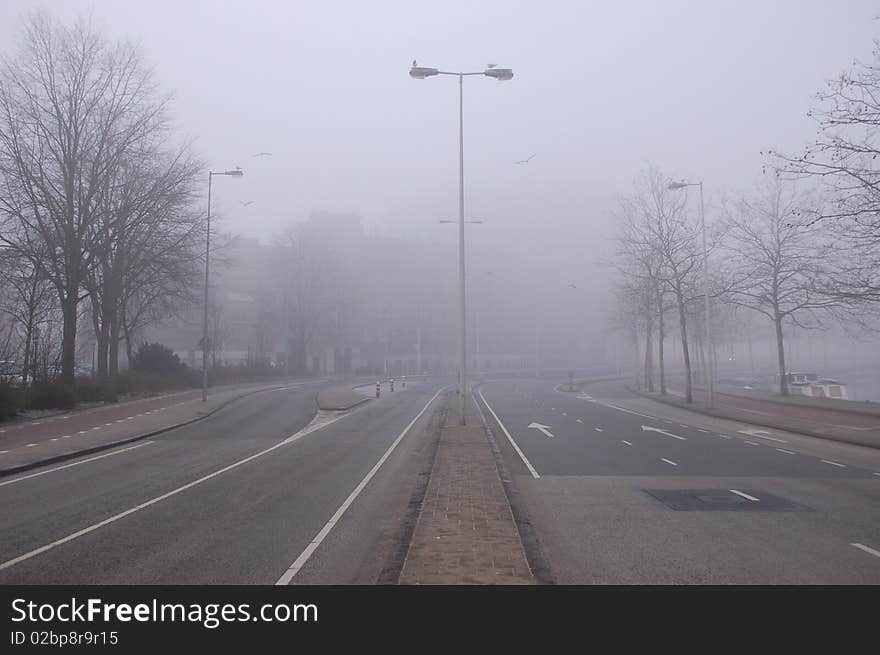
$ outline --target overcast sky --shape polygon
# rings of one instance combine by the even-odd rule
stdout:
[[[814,130],[806,115],[814,92],[857,58],[868,59],[878,27],[876,3],[865,1],[802,1],[456,2],[430,3],[408,2],[124,0],[4,0],[0,5],[0,46],[7,51],[16,36],[17,18],[40,5],[66,17],[91,9],[110,35],[138,40],[161,81],[176,94],[174,117],[214,168],[244,167],[244,180],[219,179],[215,195],[229,230],[268,239],[286,222],[304,219],[311,210],[355,212],[367,221],[428,238],[451,239],[455,229],[435,222],[457,215],[457,91],[454,77],[413,80],[406,74],[412,61],[447,70],[480,70],[490,63],[515,69],[513,81],[501,83],[480,76],[465,79],[467,213],[488,223],[473,228],[475,246],[519,239],[541,249],[591,248],[578,239],[610,233],[608,210],[645,161],[654,162],[672,176],[704,179],[708,193],[749,185],[760,173],[762,148],[798,149]],[[512,163],[534,153],[528,166]],[[251,158],[259,151],[272,151],[273,157]]]

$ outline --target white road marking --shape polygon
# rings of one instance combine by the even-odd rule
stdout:
[[[730,489],[729,491],[734,494],[738,495],[750,501],[758,502],[759,500],[758,498],[734,489]]]
[[[685,428],[689,428],[689,426],[684,424],[679,424],[680,427]]]
[[[698,429],[697,428],[698,432],[704,433],[708,433],[710,431],[702,429]]]
[[[874,472],[873,475],[878,476],[880,476],[880,472]]]
[[[31,425],[39,425],[42,423],[39,421],[34,421],[29,424]]]
[[[346,511],[378,471],[400,442],[408,433],[413,426],[421,417],[442,391],[441,388],[427,403],[398,436],[375,465],[356,487],[306,548],[277,581],[275,585],[287,585],[290,581],[304,565],[330,532]]]
[[[796,454],[795,452],[787,450],[780,448],[776,448],[777,451],[782,452],[788,454]]]
[[[656,432],[681,440],[686,440],[688,438],[673,434],[661,429],[650,426],[642,425],[641,428],[644,431],[649,431]]]
[[[744,430],[739,430],[738,432],[755,438],[759,438],[776,442],[781,443],[789,443],[785,440],[767,436],[771,433],[765,430],[749,429]]]
[[[111,421],[110,423],[106,423],[105,426],[112,426],[113,424]]]
[[[674,466],[678,466],[678,464],[670,460],[663,458],[660,460]]]
[[[9,450],[2,450],[1,452],[0,450],[0,454],[5,454],[9,452]]]
[[[528,429],[536,429],[543,433],[547,437],[553,438],[554,436],[549,430],[549,426],[534,422],[533,422],[528,425]]]
[[[752,445],[759,446],[760,444],[758,443],[746,440],[744,440],[744,443]]]
[[[37,445],[36,443],[30,443],[25,446],[26,447],[33,447]]]
[[[28,479],[41,476],[59,470],[65,469],[85,463],[112,456],[154,443],[154,441],[149,441],[94,457],[50,469],[36,473],[34,473],[3,482],[0,482],[0,486],[3,486],[16,483]]]
[[[583,421],[579,418],[575,420],[577,421],[575,422],[579,423],[583,423]]]
[[[846,467],[846,465],[832,461],[822,459],[821,462],[829,464],[834,466],[841,467]]]
[[[567,413],[565,412],[562,413],[563,416],[567,416]]]
[[[102,428],[99,426],[97,426],[92,428],[93,432],[95,430],[99,430]]]
[[[603,432],[603,429],[599,428],[598,429],[597,427],[593,429],[598,432]]]
[[[631,446],[634,445],[630,442],[625,440],[622,440],[622,444],[623,443],[627,445]]]
[[[59,440],[59,438],[53,438],[49,440],[52,441],[54,441],[52,442]]]
[[[540,477],[538,473],[524,454],[500,419],[486,400],[481,390],[478,394],[494,418],[523,462],[534,478],[538,479]]]
[[[864,545],[860,543],[852,543],[849,544],[865,552],[880,558],[880,552],[874,549]]]
[[[60,438],[70,438],[73,436],[71,435],[64,435]]]
[[[722,434],[718,434],[719,437],[727,439],[730,439],[733,438],[727,435]]]
[[[50,543],[30,551],[10,560],[0,563],[0,571],[5,569],[90,533],[139,511],[196,486],[276,450],[299,439],[309,433],[327,426],[349,414],[344,414],[318,425],[311,424],[293,435],[265,449],[202,477],[105,519]]]

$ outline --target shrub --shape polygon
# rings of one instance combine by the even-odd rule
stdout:
[[[76,403],[76,396],[74,390],[58,382],[36,384],[30,391],[28,402],[29,407],[35,409],[70,409],[74,407]]]
[[[183,376],[187,367],[169,347],[159,343],[143,343],[133,357],[130,367],[135,371],[154,374],[160,377],[171,378],[178,378]]]
[[[0,383],[0,421],[13,418],[17,413],[21,405],[21,390],[8,383]]]

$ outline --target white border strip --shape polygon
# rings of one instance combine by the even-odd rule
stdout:
[[[149,441],[94,457],[57,467],[5,481],[0,483],[0,487],[15,483],[32,478],[41,476],[53,472],[97,460],[116,455],[154,443],[154,441]]]
[[[443,388],[438,391],[426,404],[416,416],[403,430],[375,465],[351,493],[309,544],[306,548],[277,581],[275,585],[287,585],[306,563],[354,501],[363,490],[401,441],[434,401],[447,388]]]
[[[539,480],[540,476],[514,440],[505,426],[486,400],[481,390],[478,391],[479,395],[486,407],[493,416],[500,427],[507,437],[513,447],[534,478]]]

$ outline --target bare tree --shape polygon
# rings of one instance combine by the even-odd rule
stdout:
[[[21,43],[14,57],[4,57],[0,65],[0,223],[0,239],[9,248],[29,260],[55,288],[63,316],[61,378],[69,386],[74,378],[77,319],[80,300],[84,297],[83,284],[98,255],[98,219],[107,206],[101,201],[122,158],[135,156],[145,139],[165,123],[166,98],[158,97],[150,70],[142,63],[137,49],[128,43],[108,43],[90,21],[82,18],[69,27],[38,11],[24,21]]]
[[[696,297],[694,279],[698,269],[697,232],[685,209],[686,197],[682,194],[670,192],[667,188],[667,180],[657,168],[648,168],[637,177],[632,194],[619,200],[620,215],[623,220],[620,243],[625,243],[633,262],[642,262],[636,266],[643,280],[654,280],[648,287],[654,312],[658,314],[665,312],[664,298],[666,293],[672,296],[678,316],[678,323],[685,373],[685,396],[688,403],[693,401],[691,361],[688,340],[688,306]]]
[[[852,301],[834,292],[829,283],[835,278],[837,269],[835,262],[841,257],[811,216],[817,212],[813,199],[798,189],[794,183],[774,178],[766,181],[753,197],[742,196],[725,206],[726,239],[724,247],[728,255],[725,268],[731,284],[724,295],[727,302],[754,310],[772,321],[775,332],[780,394],[788,394],[783,327],[788,323],[806,329],[822,327],[822,317]]]

